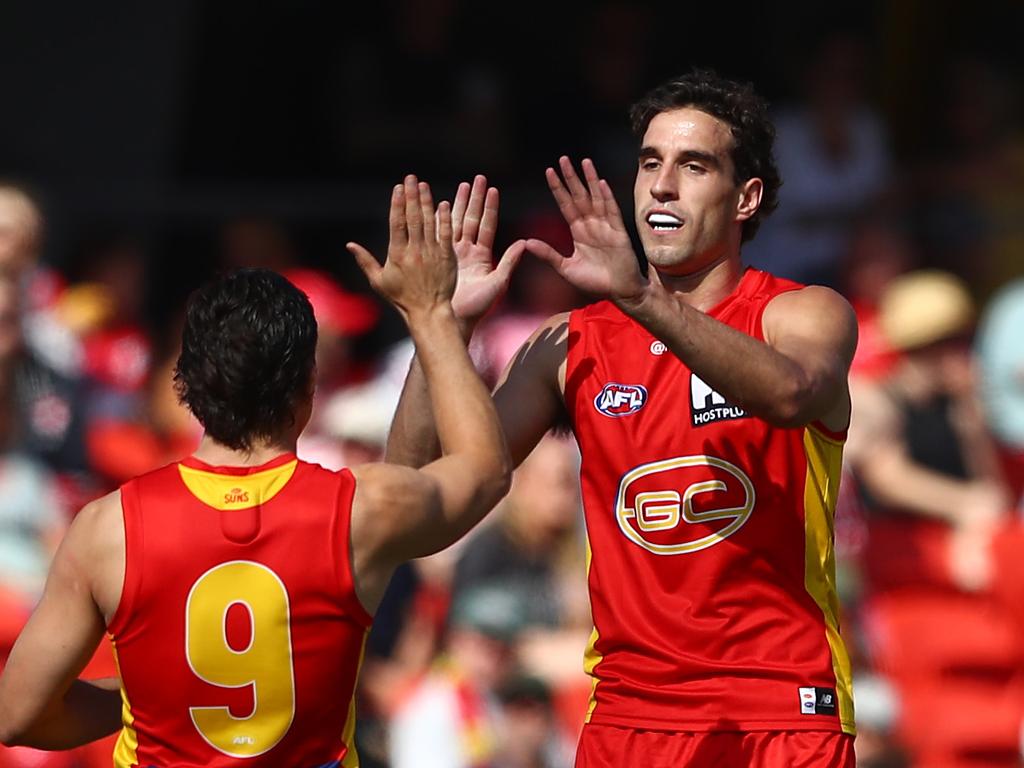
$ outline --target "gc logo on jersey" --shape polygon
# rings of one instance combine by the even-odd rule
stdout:
[[[692,425],[696,427],[720,421],[742,418],[747,415],[744,409],[729,404],[724,397],[713,389],[695,374],[691,374],[690,384]]]
[[[686,554],[702,550],[719,543],[738,531],[749,519],[755,504],[755,489],[749,477],[737,466],[720,458],[704,455],[678,457],[644,464],[627,472],[620,481],[616,503],[616,518],[621,531],[630,541],[652,553],[660,555]],[[698,494],[721,493],[721,506],[698,504],[699,509],[694,509],[694,499]],[[688,525],[700,525],[697,530]]]
[[[611,382],[605,385],[595,398],[594,405],[599,412],[610,417],[621,417],[637,412],[646,404],[648,397],[648,390],[643,385],[630,385]]]

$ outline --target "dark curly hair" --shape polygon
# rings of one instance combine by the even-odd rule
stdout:
[[[281,275],[266,269],[241,269],[213,281],[194,292],[189,298],[182,338],[182,348],[173,377],[180,401],[187,406],[214,440],[235,450],[251,450],[258,439],[274,439],[295,424],[297,409],[313,388],[317,326],[309,299]]]
[[[768,116],[767,104],[754,90],[752,84],[736,82],[722,77],[712,70],[694,69],[651,90],[630,109],[633,132],[641,141],[653,117],[663,112],[686,107],[695,108],[724,122],[730,127],[733,138],[732,156],[736,183],[740,184],[751,178],[759,178],[764,182],[760,206],[754,215],[743,223],[742,240],[746,242],[753,238],[760,224],[778,205],[778,191],[782,181],[773,156],[775,129]]]

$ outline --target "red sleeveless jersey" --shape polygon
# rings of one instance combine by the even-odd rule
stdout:
[[[833,521],[844,437],[816,425],[792,429],[776,428],[731,403],[708,386],[658,340],[607,301],[571,313],[564,398],[582,454],[581,481],[589,541],[588,579],[595,627],[584,663],[595,684],[586,721],[632,728],[687,731],[746,730],[854,730],[849,661],[839,634],[833,543]],[[773,297],[803,286],[748,268],[735,291],[707,314],[762,341],[762,311]]]
[[[313,768],[355,765],[353,693],[370,618],[355,596],[349,553],[350,512],[355,483],[349,471],[333,473],[285,454],[260,467],[213,467],[191,458],[131,480],[121,490],[126,538],[126,568],[122,599],[110,626],[121,675],[125,722],[114,753],[114,766],[293,766]]]

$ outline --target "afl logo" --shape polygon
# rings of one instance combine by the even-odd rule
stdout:
[[[607,383],[595,398],[594,405],[599,412],[610,417],[617,417],[626,416],[636,412],[644,406],[648,398],[648,390],[641,385],[628,385],[616,383]]]
[[[636,467],[625,474],[620,481],[616,503],[616,518],[621,531],[633,543],[657,555],[673,555],[693,553],[715,545],[737,532],[750,519],[755,503],[755,489],[749,477],[738,467],[723,459],[704,455],[694,455],[653,462]],[[713,497],[697,498],[702,495],[714,493]]]

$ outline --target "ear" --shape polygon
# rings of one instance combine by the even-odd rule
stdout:
[[[763,192],[763,181],[757,177],[746,180],[740,187],[737,203],[736,221],[745,221],[751,218],[757,211],[760,205]]]

